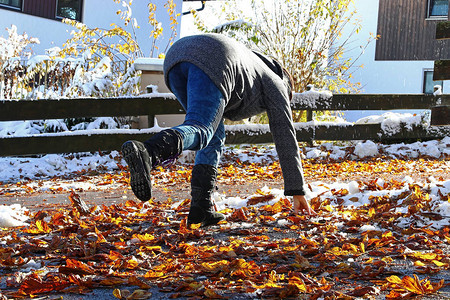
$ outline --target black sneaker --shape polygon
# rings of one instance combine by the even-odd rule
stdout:
[[[147,201],[151,199],[152,195],[152,188],[150,171],[152,166],[150,157],[147,150],[144,145],[144,144],[138,141],[126,141],[122,146],[121,150],[124,158],[128,165],[130,173],[130,184],[133,192],[138,199],[142,201]]]

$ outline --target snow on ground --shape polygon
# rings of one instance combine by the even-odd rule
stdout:
[[[73,155],[58,155],[54,154],[37,157],[16,157],[0,158],[0,182],[17,182],[25,178],[36,179],[51,178],[55,176],[71,176],[75,179],[60,183],[53,181],[36,182],[35,186],[28,184],[29,187],[42,191],[48,191],[59,188],[66,190],[81,188],[87,190],[100,188],[94,180],[85,181],[77,180],[77,172],[83,172],[87,170],[98,171],[105,173],[119,170],[120,165],[126,165],[117,150],[105,155],[84,153]],[[327,183],[318,181],[308,183],[306,198],[311,199],[319,197],[321,201],[329,200],[331,206],[344,206],[350,209],[359,207],[369,204],[372,198],[385,196],[394,197],[407,192],[410,184],[414,183],[430,191],[429,196],[433,204],[434,212],[445,217],[441,220],[432,221],[431,226],[438,229],[450,225],[450,203],[442,201],[439,195],[450,195],[450,180],[439,182],[431,178],[425,183],[414,182],[409,176],[403,179],[401,188],[371,190],[355,181]],[[417,142],[410,144],[400,144],[388,145],[376,144],[370,141],[360,141],[348,146],[338,146],[331,143],[325,143],[316,147],[305,147],[302,151],[303,158],[312,159],[327,159],[331,160],[350,159],[356,160],[382,155],[393,158],[416,158],[423,155],[433,158],[447,158],[450,154],[450,136],[438,141]],[[230,157],[252,163],[269,163],[276,159],[277,155],[273,145],[261,145],[254,147],[247,145],[227,147],[223,157]],[[21,226],[26,222],[26,208],[15,205],[10,206],[0,206],[0,227]],[[236,197],[222,198],[216,194],[216,204],[219,210],[226,208],[239,208],[247,205],[248,200],[255,195],[246,198]],[[284,196],[282,190],[270,189],[266,187],[260,192],[273,194],[273,199],[260,205],[272,205]],[[194,157],[192,152],[186,150],[180,159],[180,163],[192,163]],[[412,221],[407,218],[399,218],[397,226],[407,226]],[[405,207],[399,206],[396,212],[405,213]],[[384,182],[380,179],[377,185],[383,186]],[[346,191],[337,195],[332,191]],[[374,230],[370,228],[361,228],[361,230]],[[111,185],[104,188],[112,188]]]
[[[13,227],[26,225],[25,221],[29,220],[25,213],[27,209],[17,204],[14,204],[9,206],[1,205],[0,208],[0,228],[3,227]]]
[[[95,180],[77,180],[77,174],[89,171],[104,173],[120,170],[120,166],[126,165],[119,152],[113,151],[107,154],[82,153],[67,155],[52,154],[32,157],[0,157],[0,183],[17,182],[23,180],[48,179],[58,176],[74,178],[63,182],[55,181],[36,181],[35,185],[28,183],[28,187],[44,192],[59,189],[68,190],[80,188],[86,190],[102,188]],[[428,157],[434,159],[448,158],[450,154],[450,136],[439,141],[437,140],[407,144],[382,145],[369,141],[356,141],[344,146],[339,146],[333,143],[324,143],[316,147],[304,147],[301,154],[303,159],[311,159],[337,161],[345,159],[356,160],[382,156],[389,158],[414,159],[420,157]],[[118,129],[118,124],[111,118],[97,118],[93,123],[77,124],[76,128],[68,128],[62,120],[6,122],[0,122],[0,138],[57,132],[62,135],[69,134],[76,134],[78,130],[84,130],[112,132],[131,129]],[[405,191],[403,189],[370,191],[359,186],[356,181],[345,183],[334,183],[310,182],[307,198],[326,197],[337,205],[337,198],[332,194],[332,190],[347,190],[346,195],[339,197],[339,205],[357,207],[367,205],[373,196],[394,196]],[[407,128],[427,123],[427,115],[401,114],[389,112],[380,116],[372,116],[358,120],[356,124],[381,123],[382,130],[387,134],[395,134],[403,126]],[[261,145],[253,148],[249,145],[227,147],[224,154],[242,161],[266,164],[276,160],[277,156],[274,145]],[[25,208],[13,204],[13,206],[0,206],[0,227],[21,226],[27,220]],[[447,217],[440,221],[434,221],[433,227],[450,226],[450,203],[445,202],[434,205],[435,212]],[[230,197],[225,199],[216,198],[216,202],[219,207],[238,208],[247,205],[248,198]],[[439,183],[432,181],[428,184],[431,191],[430,198],[437,199],[439,193],[448,194],[450,190],[449,181]],[[326,101],[329,94],[313,91],[308,91],[310,98],[305,98],[309,105],[314,107],[316,101]],[[246,130],[247,126],[257,127],[262,132],[269,130],[267,125],[253,124],[227,126],[234,130]],[[271,193],[274,197],[269,204],[273,204],[283,196],[283,190],[263,190],[263,192]],[[194,159],[193,152],[185,151],[179,161],[183,163],[192,163]],[[400,219],[399,226],[408,224],[408,219]],[[404,180],[405,190],[410,182],[408,178]],[[148,131],[158,131],[162,128],[153,128]],[[340,124],[346,125],[351,124],[342,120]],[[308,126],[313,125],[307,123],[298,126]],[[112,188],[113,184],[103,188]]]
[[[334,183],[312,182],[308,184],[306,196],[308,200],[315,198],[322,202],[329,201],[335,213],[338,213],[337,207],[343,207],[347,209],[352,209],[369,205],[372,198],[387,196],[391,198],[409,193],[410,189],[409,185],[414,181],[410,178],[405,176],[401,186],[391,189],[382,189],[374,191],[365,186],[360,186],[355,180],[347,183],[339,182]],[[450,180],[440,182],[430,177],[429,182],[423,183],[413,182],[423,188],[430,191],[429,195],[433,209],[432,213],[439,214],[443,219],[437,220],[427,219],[415,224],[417,226],[428,226],[433,229],[441,229],[450,225],[450,202],[442,200],[441,195],[450,195]],[[269,194],[273,196],[270,200],[252,206],[273,205],[284,197],[284,190],[274,189],[263,187],[259,194],[249,196],[244,198],[240,197],[223,197],[220,193],[215,193],[213,197],[218,211],[230,208],[237,209],[250,206],[248,202],[255,197],[261,196],[261,193],[265,194]],[[27,209],[16,204],[9,206],[0,206],[0,227],[12,227],[25,225],[28,218],[25,214]],[[395,221],[399,227],[408,228],[412,222],[419,222],[411,217],[400,217]],[[408,205],[401,205],[393,208],[393,212],[406,214],[408,211]],[[361,232],[368,231],[379,230],[378,226],[372,224],[360,228]],[[377,182],[382,186],[384,182]],[[175,207],[180,203],[175,203]]]
[[[93,153],[83,153],[67,155],[50,154],[36,157],[0,157],[0,182],[15,182],[24,179],[36,179],[51,178],[55,176],[64,176],[84,171],[95,170],[106,172],[119,170],[119,165],[126,165],[119,152],[113,151],[108,154]],[[332,143],[325,143],[315,147],[305,147],[301,154],[303,159],[329,159],[338,161],[344,159],[351,159],[355,160],[365,158],[376,157],[380,155],[391,158],[413,159],[423,155],[432,158],[443,158],[450,155],[450,136],[439,141],[437,140],[407,144],[402,143],[389,145],[377,144],[371,141],[359,141],[346,146],[338,146]],[[249,151],[250,144],[240,146],[230,146],[225,149],[225,156],[229,155],[250,163],[269,163],[278,158],[273,145],[261,145],[254,151]],[[185,151],[179,161],[183,163],[192,163],[194,156],[192,152]],[[354,152],[348,150],[354,146]]]
[[[381,188],[375,191],[366,186],[361,186],[355,181],[347,182],[326,183],[320,181],[309,183],[306,189],[306,198],[309,200],[318,198],[318,202],[325,203],[329,201],[334,213],[338,213],[337,207],[343,207],[348,210],[369,205],[374,198],[386,196],[390,198],[402,197],[402,195],[411,195],[410,184],[414,181],[409,177],[405,177],[400,187],[389,189]],[[417,218],[407,217],[400,217],[395,221],[399,227],[407,229],[413,223],[418,227],[427,226],[432,229],[440,229],[450,226],[450,202],[442,200],[441,195],[450,195],[450,180],[439,182],[433,178],[429,178],[429,182],[421,183],[413,182],[429,192],[430,202],[433,209],[430,213],[435,213],[441,216],[440,220],[425,219],[417,221]],[[245,198],[235,197],[230,197],[222,198],[219,193],[215,193],[214,200],[218,211],[228,208],[232,208],[237,209],[250,206],[247,202],[256,196],[261,196],[261,194],[253,195]],[[274,196],[270,201],[259,203],[252,206],[273,205],[284,197],[282,190],[265,187],[260,192]],[[401,203],[408,199],[408,196],[402,199],[397,207],[393,206],[392,210],[396,213],[401,213],[406,215],[408,212],[408,205]],[[370,231],[379,231],[379,227],[373,224],[361,227],[359,232]],[[379,181],[381,182],[376,183],[383,187],[384,182]]]

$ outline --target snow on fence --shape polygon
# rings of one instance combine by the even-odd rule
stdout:
[[[153,116],[165,114],[184,114],[183,110],[172,94],[151,94],[140,97],[124,98],[37,100],[0,100],[0,121],[56,119],[91,117],[113,117],[142,115],[144,111],[150,116],[148,120],[153,120]],[[114,150],[118,150],[123,142],[130,139],[144,140],[160,130],[158,126],[147,129],[102,129],[71,131],[20,136],[5,136],[0,139],[0,156],[29,155],[34,154],[67,153]],[[295,124],[298,140],[310,142],[316,140],[369,140],[387,142],[440,139],[450,135],[450,126],[432,126],[420,121],[411,121],[394,118],[371,124],[357,124],[346,122],[324,122],[312,121]],[[312,91],[294,95],[292,110],[320,111],[327,110],[370,110],[429,109],[437,105],[450,105],[450,95],[426,95],[388,94],[379,95],[361,94],[340,94],[332,95]],[[227,125],[227,144],[271,143],[272,139],[268,125],[255,124]]]

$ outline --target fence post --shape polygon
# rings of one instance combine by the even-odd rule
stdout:
[[[155,115],[148,115],[148,128],[151,128],[155,126],[155,121],[154,123],[155,118]]]
[[[308,109],[307,111],[306,109],[306,122],[309,122],[313,121],[313,110]],[[309,147],[313,147],[314,145],[314,136],[311,136],[311,138],[307,143]],[[307,92],[308,91],[312,90],[314,86],[312,85],[308,85],[306,88]]]

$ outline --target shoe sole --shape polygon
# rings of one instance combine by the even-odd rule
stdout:
[[[143,201],[147,201],[151,199],[151,179],[145,166],[143,160],[141,153],[136,144],[130,141],[124,143],[121,150],[124,159],[127,162],[130,174],[130,185],[134,194],[139,200]]]

